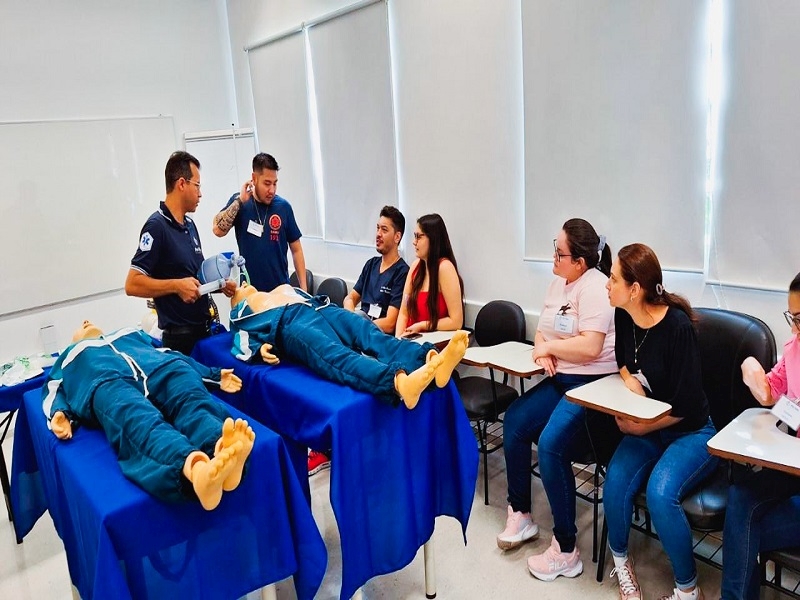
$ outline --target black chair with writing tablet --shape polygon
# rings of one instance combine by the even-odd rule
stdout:
[[[508,373],[504,373],[502,381],[495,381],[495,369],[487,366],[489,378],[478,376],[459,377],[455,382],[470,421],[474,422],[479,445],[479,451],[484,457],[484,488],[485,504],[488,505],[488,455],[502,447],[502,434],[493,435],[488,429],[489,424],[501,422],[501,416],[515,399],[519,396],[519,392],[508,383]],[[525,342],[526,334],[525,316],[520,306],[512,302],[503,300],[494,300],[482,307],[477,315],[474,330],[474,340],[481,347],[493,346],[506,342]]]

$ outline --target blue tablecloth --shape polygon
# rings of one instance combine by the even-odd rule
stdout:
[[[199,503],[166,504],[151,496],[123,477],[114,453],[101,431],[80,427],[71,441],[59,441],[48,429],[42,412],[40,390],[25,393],[15,429],[12,471],[12,501],[15,509],[17,538],[20,542],[47,509],[66,548],[71,579],[84,600],[116,598],[196,598],[232,599],[293,574],[298,598],[312,598],[320,586],[326,565],[325,549],[282,438],[257,423],[252,423],[257,436],[245,478],[237,490],[225,494],[217,510],[204,511]],[[233,417],[242,416],[237,410],[231,410]]]
[[[370,578],[403,568],[413,559],[417,551],[432,535],[437,515],[449,515],[459,520],[465,533],[473,500],[477,475],[478,455],[475,438],[454,384],[426,392],[414,410],[390,407],[368,394],[322,379],[303,366],[285,363],[275,366],[245,364],[231,356],[232,334],[222,334],[200,341],[192,356],[206,364],[233,368],[243,381],[243,389],[227,401],[276,432],[317,450],[333,449],[330,496],[341,538],[343,567],[341,597],[348,598]]]

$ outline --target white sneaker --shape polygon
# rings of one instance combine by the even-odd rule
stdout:
[[[701,589],[697,586],[692,592],[683,592],[674,587],[673,594],[662,596],[660,600],[704,600],[704,595]]]
[[[509,504],[507,511],[508,515],[505,529],[497,537],[497,544],[500,549],[507,550],[517,547],[524,543],[537,537],[539,530],[538,525],[533,522],[530,513],[514,512]]]
[[[552,581],[560,575],[567,577],[576,577],[582,573],[583,567],[579,551],[577,545],[572,552],[566,553],[562,552],[559,544],[554,535],[550,546],[544,553],[536,555],[530,557],[527,562],[530,573],[537,578],[544,581]]]

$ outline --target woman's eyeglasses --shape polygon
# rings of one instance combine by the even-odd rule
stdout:
[[[800,315],[794,315],[788,310],[783,313],[788,325],[791,327],[793,326],[799,330],[800,330]]]
[[[556,263],[560,262],[562,258],[568,257],[572,257],[574,255],[568,254],[563,254],[559,252],[557,245],[557,240],[553,238],[554,255],[556,258]]]
[[[423,236],[424,238],[426,234],[424,233],[414,232],[413,236],[415,241],[419,241]]]

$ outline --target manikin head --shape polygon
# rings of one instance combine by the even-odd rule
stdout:
[[[81,326],[73,332],[72,343],[87,339],[97,338],[102,337],[103,331],[89,320],[84,320]]]

